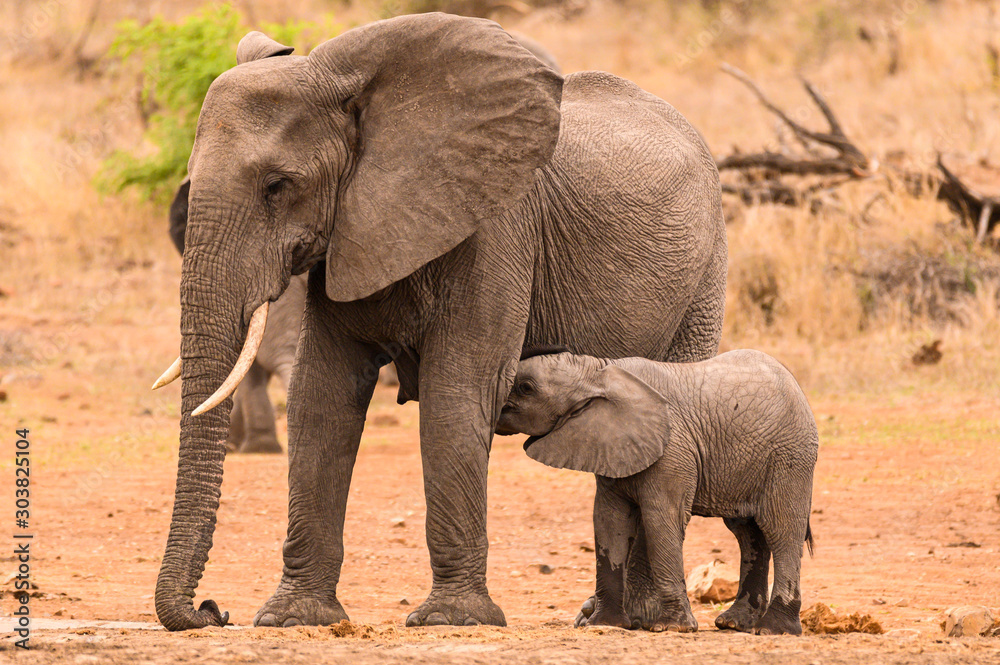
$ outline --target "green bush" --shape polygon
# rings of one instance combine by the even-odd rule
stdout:
[[[201,105],[210,85],[220,74],[236,65],[235,52],[238,40],[251,29],[239,12],[228,4],[218,5],[213,2],[178,23],[170,23],[159,17],[142,26],[130,19],[119,23],[108,57],[119,63],[125,74],[138,76],[140,81],[140,105],[149,111],[145,138],[156,148],[152,156],[118,150],[106,160],[97,179],[98,187],[104,191],[119,192],[127,188],[135,188],[144,198],[167,201],[185,174]],[[339,30],[330,23],[320,24],[299,21],[282,24],[266,24],[257,28],[282,43],[295,46],[299,53],[307,52],[305,38],[332,38]]]

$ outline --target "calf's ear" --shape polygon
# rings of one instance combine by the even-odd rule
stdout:
[[[596,373],[594,396],[577,408],[576,414],[566,416],[548,435],[527,440],[526,451],[531,458],[550,466],[583,471],[614,478],[626,477],[646,469],[662,456],[670,434],[669,414],[666,401],[662,395],[636,376],[618,366],[610,365]]]

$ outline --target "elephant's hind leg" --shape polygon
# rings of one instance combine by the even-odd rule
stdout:
[[[753,518],[724,518],[725,525],[735,536],[739,544],[741,556],[740,569],[740,581],[737,596],[731,607],[716,618],[715,625],[721,630],[734,630],[744,632],[751,632],[766,609],[768,598],[768,570],[770,559],[770,550],[762,532]]]
[[[703,278],[676,331],[670,345],[666,361],[671,362],[696,362],[714,357],[717,353],[722,334],[723,316],[725,301],[727,254],[723,243],[721,251],[714,255],[705,271]]]
[[[801,601],[800,578],[802,547],[805,538],[808,516],[800,520],[786,516],[782,519],[768,519],[764,515],[760,520],[760,527],[773,552],[774,579],[770,601],[766,611],[756,624],[752,632],[773,635],[782,634],[801,635],[802,629],[800,618]]]

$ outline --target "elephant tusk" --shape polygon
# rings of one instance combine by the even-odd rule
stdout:
[[[246,375],[254,361],[263,337],[270,302],[264,302],[254,313],[249,324],[247,336],[242,350],[233,369],[227,378],[214,394],[192,412],[192,416],[198,416],[216,407],[232,394]]]
[[[171,383],[181,376],[181,360],[179,356],[156,381],[152,386],[152,390],[156,390]]]

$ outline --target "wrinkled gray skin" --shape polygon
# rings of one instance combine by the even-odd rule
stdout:
[[[271,304],[264,336],[252,366],[234,394],[227,447],[231,452],[250,453],[279,453],[284,452],[277,437],[274,407],[267,390],[271,377],[277,377],[287,393],[296,350],[305,301],[307,276],[303,274],[293,277],[284,293]],[[178,189],[170,208],[170,236],[181,255],[184,251],[184,240],[188,217],[188,203],[190,180],[186,178]],[[390,364],[380,368],[379,382],[390,387],[398,384],[394,366]]]
[[[506,623],[487,591],[486,478],[492,435],[513,381],[521,348],[560,341],[589,354],[692,361],[714,356],[721,332],[727,258],[718,173],[701,136],[670,105],[612,74],[591,72],[561,78],[491,21],[433,14],[383,20],[345,33],[300,58],[259,33],[250,33],[238,47],[238,66],[217,78],[205,98],[189,166],[191,186],[181,289],[182,418],[174,511],[155,595],[158,618],[171,631],[225,622],[215,602],[192,603],[211,546],[220,492],[230,401],[194,418],[191,412],[222,384],[240,353],[252,312],[283,294],[293,275],[310,271],[302,329],[289,392],[289,518],[281,582],[254,618],[257,625],[327,624],[347,618],[336,594],[343,557],[343,524],[352,471],[379,365],[396,360],[402,399],[419,399],[427,537],[433,576],[431,595],[409,616],[407,625]],[[637,612],[656,608],[645,556],[636,558],[632,592]]]
[[[691,516],[722,517],[739,542],[741,553],[740,583],[736,602],[715,620],[718,628],[765,634],[800,634],[800,563],[803,540],[812,545],[809,523],[813,474],[818,448],[817,427],[806,397],[788,370],[766,354],[742,349],[694,364],[660,363],[636,357],[610,361],[567,353],[535,356],[520,363],[512,392],[498,422],[498,433],[528,433],[525,449],[530,457],[551,466],[598,474],[594,513],[597,578],[596,605],[577,625],[634,626],[624,607],[626,564],[642,523],[659,599],[659,614],[648,628],[655,630],[697,631],[686,593],[682,551],[685,528]],[[774,592],[768,603],[768,564],[774,556]]]

